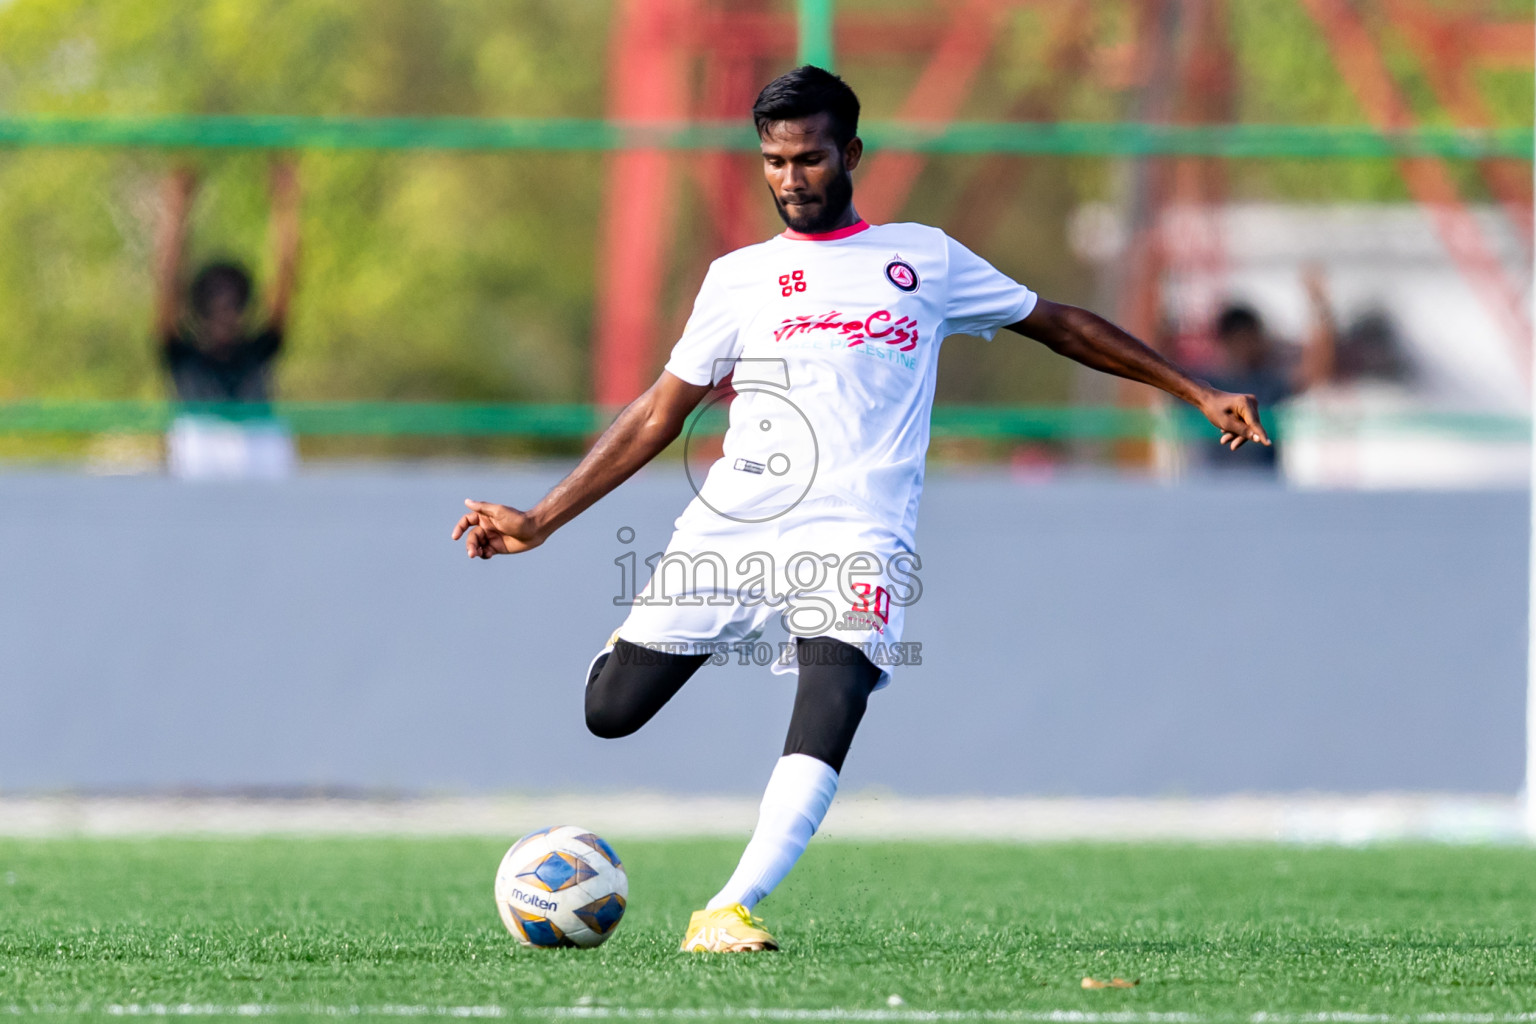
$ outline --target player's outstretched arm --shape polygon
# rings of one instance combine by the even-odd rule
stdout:
[[[180,168],[167,177],[163,187],[164,214],[156,235],[155,272],[155,337],[163,346],[179,332],[181,313],[181,274],[189,212],[197,182],[194,172],[187,168]]]
[[[270,229],[274,254],[274,278],[268,301],[268,323],[280,331],[285,328],[296,280],[300,248],[300,186],[296,166],[291,157],[283,157],[273,164],[271,171],[272,212]]]
[[[1270,440],[1261,423],[1257,401],[1253,396],[1223,392],[1191,376],[1128,333],[1098,315],[1084,309],[1041,299],[1023,321],[1010,325],[1009,329],[1038,341],[1060,354],[1099,371],[1154,386],[1198,408],[1221,432],[1221,443],[1235,450],[1248,441],[1269,445]]]
[[[486,558],[529,550],[542,544],[552,533],[613,490],[678,438],[690,413],[711,389],[707,386],[689,384],[665,370],[648,391],[626,407],[598,439],[577,467],[536,505],[526,512],[507,506],[470,500],[465,502],[470,511],[459,520],[452,533],[453,540],[464,539],[468,557]]]

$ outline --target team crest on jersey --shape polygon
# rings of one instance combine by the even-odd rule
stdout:
[[[912,293],[918,289],[920,282],[918,274],[910,264],[899,257],[895,257],[886,264],[884,272],[886,277],[889,282],[903,292]]]

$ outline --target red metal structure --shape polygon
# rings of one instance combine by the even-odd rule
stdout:
[[[836,20],[835,42],[841,57],[898,60],[919,71],[897,117],[942,125],[957,119],[1021,10],[1046,32],[1050,81],[1006,99],[1007,117],[1046,122],[1062,118],[1066,86],[1085,77],[1127,95],[1132,119],[1164,123],[1223,124],[1234,119],[1237,74],[1227,0],[954,0],[915,10],[846,12]],[[767,237],[777,228],[765,203],[753,197],[759,174],[751,155],[726,152],[689,156],[641,150],[609,157],[594,354],[596,400],[612,407],[633,399],[652,380],[683,313],[663,303],[678,214],[686,208],[708,223],[712,250],[719,253]],[[797,49],[794,12],[771,0],[618,0],[611,45],[609,116],[638,123],[743,117],[762,82],[791,64]],[[1435,4],[1428,0],[1295,0],[1317,25],[1338,70],[1369,122],[1385,130],[1417,127],[1422,121],[1383,57],[1384,37],[1394,31],[1413,49],[1440,108],[1466,127],[1486,127],[1490,119],[1473,74],[1488,66],[1532,66],[1533,22],[1496,20],[1479,13],[1480,3]],[[1226,194],[1224,163],[1207,157],[1143,157],[1128,161],[1126,180],[1130,240],[1114,281],[1117,316],[1147,338],[1160,336],[1161,285],[1169,270],[1188,270],[1204,280],[1218,279],[1224,252],[1216,215]],[[1500,262],[1444,160],[1414,156],[1397,162],[1412,197],[1427,208],[1448,252],[1496,316],[1528,366],[1531,327],[1525,286]],[[873,153],[859,176],[860,212],[875,222],[898,219],[926,163],[919,153]],[[1016,193],[1009,157],[978,160],[959,210],[979,235]],[[1527,165],[1486,160],[1479,172],[1531,253],[1532,185]],[[1113,26],[1131,21],[1131,41],[1117,43]]]
[[[1440,160],[1418,157],[1399,160],[1400,172],[1414,199],[1428,210],[1445,247],[1487,305],[1501,319],[1521,362],[1529,369],[1531,325],[1524,288],[1498,261],[1495,251],[1466,206],[1449,168]],[[1379,35],[1371,31],[1357,6],[1346,0],[1301,0],[1329,39],[1336,64],[1372,123],[1385,128],[1410,127],[1417,121],[1413,109],[1384,61]],[[1445,46],[1443,39],[1459,44],[1469,18],[1443,17],[1420,4],[1399,0],[1388,5],[1414,27],[1419,40],[1433,40],[1426,65],[1435,68],[1430,76],[1460,108],[1460,113],[1481,114],[1465,61],[1458,67],[1445,61],[1445,55],[1460,47]],[[1508,209],[1512,207],[1529,251],[1531,194],[1529,177],[1524,177],[1523,187],[1503,174],[1492,174],[1496,189]]]

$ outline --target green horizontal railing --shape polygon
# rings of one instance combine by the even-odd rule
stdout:
[[[381,402],[283,402],[270,405],[181,405],[160,401],[30,401],[0,402],[0,435],[159,433],[181,415],[212,416],[235,421],[278,422],[297,435],[313,437],[517,437],[550,440],[581,440],[602,430],[614,413],[590,404],[493,404]],[[932,412],[933,437],[1008,441],[1133,440],[1207,437],[1213,430],[1192,410],[1162,411],[1102,406],[1008,406],[938,405]],[[1523,441],[1531,438],[1532,420],[1524,415],[1436,412],[1325,416],[1301,410],[1282,410],[1266,415],[1275,433],[1291,436],[1338,436],[1430,434],[1482,441]],[[705,434],[721,434],[727,420],[717,407],[693,429]]]
[[[538,150],[599,151],[646,148],[755,150],[758,142],[750,126],[739,121],[668,123],[619,122],[593,119],[381,118],[271,116],[56,117],[52,116],[0,116],[0,146],[428,150],[493,151]],[[1439,127],[1387,132],[1364,126],[1292,125],[1276,124],[1176,125],[1117,122],[1006,123],[958,122],[948,124],[875,121],[864,124],[862,135],[871,148],[942,154],[979,154],[1133,156],[1182,155],[1233,158],[1364,158],[1426,156],[1463,159],[1508,158],[1531,161],[1536,150],[1536,132],[1529,128],[1486,130]]]
[[[0,403],[0,433],[19,434],[56,433],[154,433],[166,430],[179,415],[202,416],[242,422],[278,421],[297,434],[305,436],[462,436],[466,437],[519,436],[542,438],[582,438],[602,429],[611,418],[590,404],[502,404],[346,402],[283,402],[270,405],[235,403],[189,404],[130,400],[126,401],[26,401]]]

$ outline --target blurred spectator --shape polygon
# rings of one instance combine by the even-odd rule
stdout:
[[[1417,377],[1416,367],[1409,357],[1397,325],[1388,313],[1380,309],[1371,309],[1354,319],[1342,333],[1333,362],[1332,382],[1340,385],[1374,383],[1411,388]]]
[[[295,278],[299,241],[297,177],[290,162],[275,163],[272,174],[273,209],[272,214],[276,274],[263,320],[253,333],[247,317],[253,285],[247,270],[233,263],[212,263],[202,268],[192,281],[185,310],[181,298],[182,263],[190,207],[197,178],[188,170],[175,171],[166,182],[166,219],[160,236],[157,266],[156,334],[179,399],[189,402],[264,402],[270,399],[272,361],[281,348]]]
[[[1288,481],[1301,486],[1379,488],[1469,486],[1519,479],[1529,470],[1529,452],[1525,447],[1413,428],[1416,417],[1445,407],[1436,400],[1433,378],[1422,371],[1411,355],[1396,321],[1380,307],[1368,307],[1340,332],[1331,378],[1291,406],[1289,424],[1293,436],[1286,449],[1284,468]],[[1452,405],[1450,411],[1467,411]]]
[[[189,410],[177,419],[167,440],[170,471],[180,476],[285,476],[295,462],[291,438],[263,407],[271,399],[273,362],[281,350],[295,281],[299,244],[299,188],[294,166],[286,161],[273,164],[271,230],[275,251],[275,276],[262,317],[253,323],[248,314],[254,285],[248,272],[236,263],[218,262],[205,265],[193,278],[184,307],[182,299],[182,267],[190,208],[197,182],[193,172],[183,169],[172,174],[165,183],[165,221],[159,236],[156,269],[157,297],[155,331],[178,401],[214,407]],[[219,410],[218,403],[242,403]]]
[[[1213,327],[1222,365],[1209,375],[1211,384],[1224,390],[1255,395],[1266,423],[1273,429],[1276,406],[1327,381],[1333,373],[1337,336],[1321,274],[1316,268],[1308,268],[1302,277],[1312,313],[1313,326],[1297,357],[1273,339],[1255,310],[1243,304],[1228,305],[1219,314]],[[1281,440],[1272,447],[1248,444],[1234,453],[1211,445],[1204,448],[1206,466],[1216,471],[1277,472]]]

